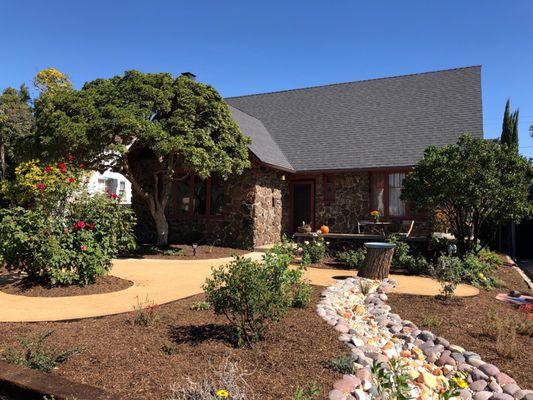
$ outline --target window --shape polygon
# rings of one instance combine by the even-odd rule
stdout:
[[[323,178],[324,201],[327,202],[331,202],[335,201],[335,175],[325,174]]]
[[[116,194],[118,180],[111,178],[103,177],[98,179],[98,184],[101,190],[102,190],[107,193],[112,194]]]
[[[126,193],[126,182],[124,181],[120,181],[119,186],[119,195],[122,197],[124,197]]]
[[[215,177],[205,180],[203,180],[193,174],[180,172],[180,176],[175,185],[175,189],[173,195],[173,210],[170,211],[175,218],[186,218],[194,216],[218,216],[222,214],[224,203],[224,188],[220,178]]]
[[[372,210],[378,210],[386,217],[405,217],[409,214],[407,204],[400,199],[403,184],[406,174],[405,172],[394,172],[392,173],[373,173],[371,176],[371,193],[370,204]]]

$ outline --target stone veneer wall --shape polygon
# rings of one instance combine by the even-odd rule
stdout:
[[[225,203],[223,209],[223,215],[219,217],[212,217],[196,216],[192,218],[175,219],[169,218],[169,242],[174,243],[189,243],[196,242],[221,246],[248,248],[276,242],[280,240],[282,233],[282,204],[287,201],[285,181],[280,180],[283,173],[255,165],[240,176],[232,176],[224,183],[225,193]],[[155,242],[153,221],[146,206],[134,194],[132,203],[138,217],[137,236],[141,242]]]
[[[335,174],[335,199],[331,202],[324,201],[323,176],[318,176],[315,182],[315,220],[317,229],[322,225],[328,225],[332,232],[341,233],[354,233],[357,225],[357,221],[363,219],[368,219],[369,207],[369,195],[370,185],[368,173],[365,172],[361,173],[339,173]]]

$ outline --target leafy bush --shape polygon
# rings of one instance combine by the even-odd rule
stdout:
[[[345,250],[341,252],[337,253],[336,258],[341,262],[348,266],[349,268],[358,269],[362,266],[366,254],[366,250],[363,246],[356,250]]]
[[[205,301],[196,301],[191,307],[192,310],[197,311],[203,311],[208,310],[211,308],[211,304],[209,302]]]
[[[306,240],[301,246],[302,250],[302,259],[304,264],[309,264],[320,263],[324,258],[326,254],[326,244],[322,236],[315,235],[310,241]]]
[[[137,304],[133,307],[134,309],[131,315],[133,320],[131,320],[134,325],[142,326],[146,327],[152,325],[159,320],[159,305],[148,299],[148,297],[142,302],[137,296]]]
[[[70,170],[66,163],[61,163],[59,168],[46,166],[42,169],[43,179],[47,184],[38,184],[38,192],[34,192],[34,180],[41,177],[35,171],[36,166],[32,163],[31,168],[8,185],[4,192],[10,194],[14,203],[28,202],[28,208],[18,207],[0,210],[0,255],[8,270],[18,270],[27,273],[29,279],[39,280],[51,286],[79,283],[83,285],[93,283],[97,277],[107,274],[111,267],[111,259],[121,252],[136,247],[133,232],[135,217],[131,208],[121,206],[118,198],[102,194],[89,196],[79,181],[75,172]]]
[[[271,321],[277,321],[286,314],[291,302],[289,293],[286,286],[279,286],[282,280],[281,271],[273,267],[275,263],[267,263],[263,264],[242,257],[238,257],[229,264],[212,270],[212,277],[207,279],[203,287],[209,302],[213,306],[215,313],[226,315],[231,325],[235,328],[238,344],[250,346],[255,342],[261,339],[266,329],[267,324]]]
[[[411,399],[410,392],[409,394],[410,389],[408,384],[410,379],[407,367],[402,364],[399,359],[391,358],[387,366],[384,366],[375,361],[371,368],[375,386],[380,399],[389,400],[407,400]]]
[[[452,297],[458,284],[462,281],[463,264],[460,258],[453,256],[441,256],[437,261],[436,265],[432,266],[430,270],[433,277],[438,280],[441,286],[441,294],[446,299]]]
[[[293,397],[293,400],[310,400],[317,399],[319,398],[321,394],[321,390],[316,384],[312,383],[311,383],[303,387],[298,386]]]
[[[428,263],[423,256],[414,256],[409,245],[406,241],[399,238],[393,235],[388,240],[396,245],[391,265],[394,267],[400,267],[405,268],[408,273],[415,274],[420,274],[428,272]]]
[[[19,342],[22,348],[20,351],[12,347],[7,348],[4,353],[4,360],[9,363],[20,365],[45,372],[49,372],[58,365],[66,360],[73,355],[80,353],[82,350],[78,348],[64,351],[58,351],[49,347],[45,347],[45,342],[53,333],[52,329],[38,336],[34,339],[23,339]]]
[[[325,367],[333,371],[344,374],[354,374],[357,370],[354,359],[348,355],[342,355],[342,356],[330,359],[324,362]]]

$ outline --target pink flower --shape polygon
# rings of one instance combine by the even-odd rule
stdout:
[[[52,167],[48,165],[46,166],[45,166],[44,170],[47,174],[48,173],[52,172]]]
[[[84,163],[80,163],[79,166],[80,169],[84,169],[85,165],[84,167]]]
[[[68,153],[67,158],[68,161],[72,161],[74,158],[75,157],[71,154],[69,154]]]
[[[88,225],[90,230],[93,230],[94,228],[94,223],[90,222],[92,223],[88,223],[90,224]]]
[[[42,191],[43,190],[45,190],[46,186],[46,185],[42,183],[38,183],[40,184],[37,184],[37,188]]]
[[[85,245],[81,245],[80,248],[82,251],[86,251],[87,250],[87,246]]]
[[[67,172],[67,167],[65,163],[63,162],[59,163],[58,165],[60,172],[65,173]]]
[[[75,178],[74,177],[71,177],[67,180],[71,183],[74,183],[75,182]]]
[[[81,220],[78,220],[75,225],[76,227],[80,229],[84,229],[86,226],[85,222]]]

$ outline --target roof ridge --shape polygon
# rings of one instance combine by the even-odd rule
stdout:
[[[226,100],[265,95],[296,91],[311,89],[320,88],[343,85],[350,84],[362,83],[372,81],[403,78],[407,77],[423,75],[446,72],[462,70],[467,69],[477,68],[481,68],[483,65],[472,65],[470,66],[460,67],[438,70],[415,73],[391,76],[376,78],[371,78],[362,80],[354,81],[340,82],[328,84],[311,86],[273,91],[260,93],[255,93],[237,96],[225,97]],[[260,119],[250,114],[239,109],[241,111],[257,119],[262,122]]]

